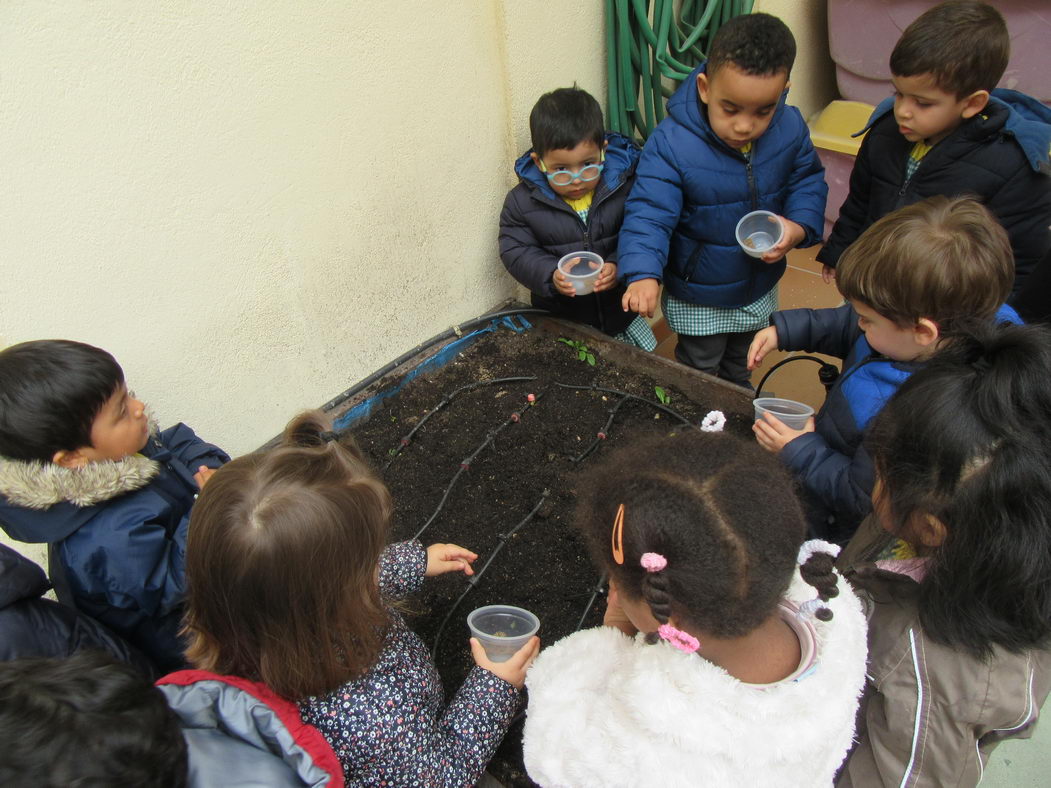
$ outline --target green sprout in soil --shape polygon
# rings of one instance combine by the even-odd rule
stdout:
[[[671,403],[671,397],[663,387],[657,386],[653,389],[657,399],[660,403],[666,405]]]
[[[578,359],[587,362],[590,366],[595,366],[596,362],[596,357],[586,344],[578,340],[571,340],[561,336],[558,341],[567,345],[576,351]]]

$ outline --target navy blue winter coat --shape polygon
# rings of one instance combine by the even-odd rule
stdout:
[[[806,433],[789,442],[778,455],[801,481],[806,493],[804,497],[813,536],[845,544],[871,509],[871,497],[874,481],[873,463],[862,442],[867,427],[889,399],[922,362],[898,362],[874,352],[858,325],[858,316],[849,304],[829,309],[798,309],[775,312],[770,319],[777,331],[779,350],[822,353],[843,358],[842,372],[815,418],[815,432]],[[1022,322],[1013,309],[1005,305],[997,312],[996,321],[1016,323]]]
[[[189,515],[199,488],[192,477],[201,465],[217,467],[230,459],[225,452],[199,439],[187,425],[179,424],[151,437],[141,453],[116,462],[91,463],[82,469],[67,469],[48,463],[28,463],[7,459],[0,460],[0,525],[12,537],[20,541],[51,544],[64,573],[76,608],[109,627],[143,651],[162,672],[183,667],[183,644],[178,636],[185,593],[184,557]]]
[[[810,246],[820,241],[827,190],[822,166],[810,141],[809,132],[797,108],[786,105],[783,94],[766,133],[753,142],[750,159],[722,142],[712,130],[696,87],[697,76],[705,70],[703,64],[684,80],[668,103],[668,114],[647,140],[637,170],[636,183],[627,202],[619,247],[619,275],[626,284],[646,277],[663,281],[666,290],[679,300],[710,306],[730,308],[748,305],[770,291],[785,271],[784,260],[770,265],[747,255],[735,241],[735,228],[740,218],[752,210],[765,209],[800,224],[807,234],[800,246]]]
[[[71,608],[43,596],[52,587],[43,570],[36,564],[5,545],[0,544],[0,660],[43,657],[64,658],[85,650],[100,650],[136,668],[149,678],[153,677],[153,669],[147,659],[121,638],[93,619]]]
[[[1014,250],[1016,270],[1015,291],[1051,245],[1051,183],[1048,154],[1051,143],[1051,109],[1016,91],[996,89],[984,113],[965,121],[922,159],[911,179],[905,181],[906,159],[913,145],[900,133],[893,112],[893,98],[885,99],[872,114],[851,175],[849,193],[827,242],[816,257],[819,261],[834,267],[845,250],[874,222],[892,211],[935,195],[976,197],[995,214],[1008,233]]]
[[[582,250],[593,251],[609,262],[617,262],[617,240],[623,219],[625,202],[632,187],[640,150],[634,142],[620,134],[607,132],[604,170],[594,195],[586,224],[551,188],[546,177],[534,163],[528,150],[516,161],[515,170],[521,181],[506,196],[501,214],[499,244],[501,259],[508,272],[532,293],[532,305],[549,310],[558,316],[590,325],[612,335],[624,330],[635,317],[634,313],[625,313],[621,306],[624,286],[585,296],[562,296],[555,289],[551,280],[559,259],[569,253]]]

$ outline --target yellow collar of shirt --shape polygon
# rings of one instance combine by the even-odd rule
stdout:
[[[578,213],[589,209],[592,203],[594,194],[594,189],[581,197],[576,199],[571,199],[567,197],[563,197],[563,199],[571,208],[573,210]]]

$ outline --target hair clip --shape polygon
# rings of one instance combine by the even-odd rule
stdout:
[[[612,552],[613,558],[616,564],[620,565],[624,564],[623,542],[623,527],[625,507],[622,502],[618,507],[614,521],[611,539],[612,543]]]
[[[642,555],[640,561],[641,566],[649,573],[653,573],[661,571],[667,566],[667,559],[663,556],[659,554],[651,552],[647,552]]]
[[[330,431],[324,431],[319,434],[320,439],[325,443],[329,443],[334,441],[338,441],[338,436],[336,432]]]
[[[668,624],[662,624],[658,629],[658,634],[660,638],[668,642],[677,649],[686,653],[692,653],[697,651],[700,647],[700,643],[697,638]]]

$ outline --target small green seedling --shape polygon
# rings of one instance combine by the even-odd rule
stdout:
[[[596,358],[585,343],[577,340],[571,340],[563,337],[559,337],[558,341],[567,345],[576,351],[578,359],[587,362],[590,366],[595,366],[596,362]]]
[[[663,387],[657,386],[654,389],[657,400],[662,404],[667,405],[671,402],[671,397]]]

